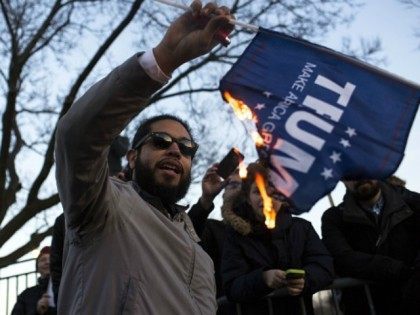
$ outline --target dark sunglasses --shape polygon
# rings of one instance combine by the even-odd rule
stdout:
[[[148,134],[142,138],[133,146],[133,150],[138,148],[145,143],[150,141],[150,142],[155,148],[163,150],[168,148],[175,142],[177,144],[182,155],[193,158],[198,148],[198,144],[195,143],[191,140],[184,138],[176,139],[164,132],[153,132]]]

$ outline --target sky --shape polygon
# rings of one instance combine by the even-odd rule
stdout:
[[[416,10],[408,9],[402,4],[395,0],[367,0],[365,5],[350,26],[344,25],[340,26],[323,41],[317,43],[338,50],[341,46],[341,38],[344,36],[351,37],[355,44],[360,37],[370,38],[378,37],[382,40],[383,54],[388,62],[380,67],[390,72],[420,84],[420,37],[414,37],[416,25],[420,24],[420,8]],[[404,158],[396,173],[400,177],[407,181],[407,189],[420,192],[420,180],[418,162],[420,155],[420,120],[418,112],[408,140]],[[310,212],[301,216],[311,221],[317,231],[320,232],[320,219],[323,212],[330,206],[328,201],[325,197],[315,205]],[[344,193],[344,187],[341,183],[331,194],[336,204],[340,202]],[[134,47],[131,51],[123,48],[123,54],[117,53],[118,47],[111,53],[122,61],[136,51]],[[220,218],[220,213],[219,209],[220,199],[218,199],[215,210],[209,217]],[[49,237],[41,245],[49,245],[51,241]],[[197,189],[191,193],[200,194]],[[2,315],[2,310],[0,306],[0,315]],[[28,267],[32,270],[32,264]],[[0,277],[4,275],[2,270]],[[4,302],[0,300],[0,305]]]

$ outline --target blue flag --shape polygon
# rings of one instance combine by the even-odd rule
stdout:
[[[220,87],[222,94],[227,91],[236,99],[241,100],[251,108],[257,117],[257,126],[266,146],[257,148],[259,156],[269,164],[271,179],[279,191],[289,198],[298,214],[310,210],[314,203],[332,190],[340,179],[383,179],[393,174],[402,160],[409,132],[419,105],[420,87],[376,68],[321,46],[262,28],[233,67],[221,80]]]

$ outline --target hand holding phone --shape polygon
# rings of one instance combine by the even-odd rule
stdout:
[[[217,170],[217,174],[224,179],[226,179],[236,170],[239,165],[240,162],[244,160],[244,155],[236,148],[232,148],[228,153],[221,161],[218,166]]]

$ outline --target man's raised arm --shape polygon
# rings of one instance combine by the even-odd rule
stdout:
[[[113,140],[126,126],[132,118],[145,108],[151,95],[161,87],[156,69],[168,76],[180,65],[208,52],[217,44],[215,34],[221,29],[229,33],[233,27],[227,22],[231,17],[227,8],[217,6],[211,3],[202,8],[200,1],[194,1],[191,6],[191,10],[185,13],[172,23],[162,41],[150,52],[133,56],[88,90],[80,99],[75,102],[67,113],[59,122],[56,137],[56,178],[61,201],[66,215],[66,220],[69,227],[80,227],[92,222],[100,223],[105,216],[108,208],[105,191],[109,188],[107,158],[109,147]]]

